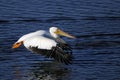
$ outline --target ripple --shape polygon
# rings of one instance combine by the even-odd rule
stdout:
[[[0,20],[0,24],[13,23],[23,23],[28,22],[26,23],[31,22],[33,22],[37,23],[35,22],[40,23],[50,23],[58,21],[73,21],[77,20],[71,17],[66,17],[63,16],[59,17],[50,17],[47,19],[39,19],[31,17],[17,17],[15,18],[14,16],[12,20],[7,19],[9,20]]]
[[[78,38],[86,38],[84,37],[88,38],[87,37],[100,36],[100,37],[105,36],[120,36],[120,33],[108,33],[104,34],[97,34],[85,35],[75,36]]]
[[[97,16],[99,17],[95,16],[83,16],[85,17],[81,19],[84,20],[120,20],[120,16],[105,16],[101,17]]]
[[[66,17],[62,16],[60,17],[54,17],[50,19],[48,19],[45,21],[49,23],[50,22],[61,21],[66,20],[64,21],[71,20],[72,21],[77,20],[71,17]]]
[[[9,20],[0,20],[0,24],[6,24],[10,22]]]
[[[96,41],[94,42],[86,42],[82,43],[84,42],[80,43],[78,43],[75,45],[81,49],[86,48],[101,48],[105,47],[103,48],[110,47],[120,46],[120,41]]]

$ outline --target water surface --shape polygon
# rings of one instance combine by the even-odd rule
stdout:
[[[118,0],[99,0],[101,1],[93,0],[71,0],[67,1],[63,0],[53,0],[55,1],[46,0],[42,1],[38,0],[19,0],[21,1],[14,0],[8,1],[10,0],[1,0],[0,3],[0,59],[0,80],[120,80],[120,24],[120,8],[119,10],[120,5],[120,1]],[[71,39],[65,38],[63,37],[65,41],[66,41],[72,46],[73,50],[74,59],[72,65],[66,65],[57,63],[49,59],[43,57],[37,54],[34,54],[25,49],[24,46],[20,47],[20,48],[15,50],[11,48],[12,44],[20,37],[25,34],[30,32],[42,29],[48,30],[50,26],[57,26],[65,31],[74,35],[78,38],[76,39]]]

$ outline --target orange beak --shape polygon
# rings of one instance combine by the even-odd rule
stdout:
[[[14,44],[13,44],[12,48],[15,49],[20,47],[23,43],[23,41],[19,42],[18,42]]]
[[[64,36],[71,38],[76,38],[76,37],[69,34],[59,29],[56,29],[58,30],[54,33]]]

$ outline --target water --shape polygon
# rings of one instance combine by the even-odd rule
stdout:
[[[120,80],[120,25],[120,16],[119,18],[120,12],[120,8],[119,10],[120,5],[120,1],[118,0],[99,0],[101,1],[95,0],[70,0],[66,1],[64,0],[52,0],[54,1],[48,0],[23,0],[17,1],[19,0],[1,0],[0,3],[0,65],[0,80]],[[66,41],[72,46],[73,50],[73,54],[75,58],[72,65],[66,65],[60,64],[45,58],[37,54],[34,54],[26,50],[23,46],[18,49],[13,50],[11,47],[14,42],[21,36],[24,34],[41,29],[43,29],[48,30],[50,26],[57,26],[65,31],[74,35],[78,38],[76,39],[72,39],[64,38],[65,42]]]

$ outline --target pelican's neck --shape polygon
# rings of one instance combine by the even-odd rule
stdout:
[[[56,34],[52,31],[50,29],[49,33],[50,32],[51,37],[55,39],[56,41],[61,43],[65,43],[65,41],[63,40]]]
[[[62,39],[59,37],[55,38],[55,39],[58,43],[62,43],[66,44],[66,42]]]
[[[54,38],[58,38],[59,36],[56,34],[51,30],[49,31],[51,36]]]
[[[52,32],[50,32],[51,36],[54,38],[58,38],[58,35]]]

